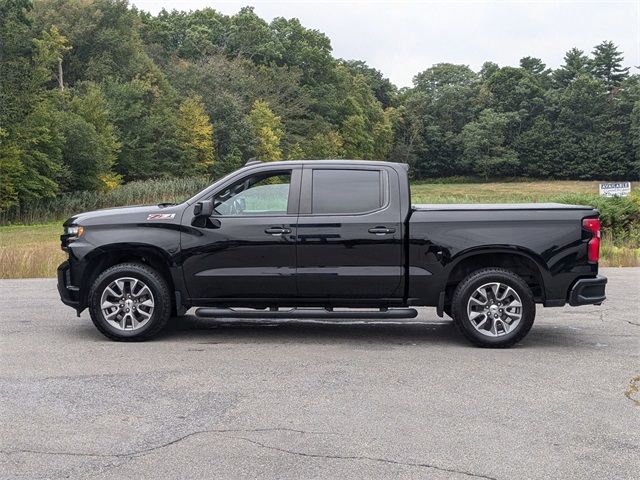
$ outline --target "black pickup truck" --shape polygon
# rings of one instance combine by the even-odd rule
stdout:
[[[600,224],[597,211],[590,207],[558,204],[411,205],[407,165],[373,161],[319,160],[263,163],[253,161],[182,203],[116,208],[79,214],[66,221],[61,241],[69,259],[58,267],[58,288],[63,302],[81,312],[88,307],[94,324],[104,335],[115,340],[144,340],[158,333],[171,317],[184,315],[190,307],[197,307],[196,316],[218,318],[396,319],[416,317],[414,306],[435,306],[440,317],[446,312],[472,344],[490,347],[507,347],[521,340],[533,325],[536,303],[551,307],[599,304],[605,300],[606,278],[598,275]]]

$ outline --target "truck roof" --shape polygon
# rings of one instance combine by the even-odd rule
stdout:
[[[307,164],[335,163],[345,165],[353,165],[355,166],[365,164],[376,166],[385,166],[396,167],[401,166],[406,169],[408,165],[404,163],[392,162],[373,160],[347,159],[305,159],[281,161],[263,161],[252,159],[247,162],[244,166],[255,166],[259,165],[278,166],[287,166]]]

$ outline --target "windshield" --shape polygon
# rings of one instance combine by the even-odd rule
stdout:
[[[233,176],[237,175],[237,171],[234,171],[215,181],[205,186],[200,188],[197,193],[190,197],[186,200],[181,201],[180,203],[185,203],[192,204],[202,197],[203,193],[207,191],[214,190],[218,186],[224,183]]]

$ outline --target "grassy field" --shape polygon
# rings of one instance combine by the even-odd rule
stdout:
[[[569,193],[585,193],[598,194],[598,182],[584,181],[516,181],[504,183],[462,183],[458,184],[444,183],[415,183],[411,184],[412,203],[512,203],[543,202],[550,201],[555,197]]]
[[[65,254],[60,247],[60,236],[62,232],[61,222],[43,225],[9,226],[0,227],[0,278],[24,278],[47,277],[55,276],[57,267],[65,258]]]
[[[426,183],[417,183],[412,185],[412,203],[505,203],[544,202],[567,193],[597,193],[598,182],[560,181],[549,182],[472,183],[450,184]],[[0,226],[0,278],[54,277],[57,265],[66,257],[60,249],[59,237],[62,232],[62,221],[40,225],[12,226]],[[602,246],[602,266],[640,266],[640,249],[632,242],[613,242],[612,238],[604,236]]]

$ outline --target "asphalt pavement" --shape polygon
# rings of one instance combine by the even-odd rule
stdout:
[[[241,322],[203,320],[190,316],[175,320],[158,339],[144,343],[113,343],[100,335],[85,312],[79,318],[59,301],[54,279],[0,280],[0,478],[85,478],[108,479],[218,478],[337,479],[390,478],[451,479],[637,479],[640,471],[640,268],[601,269],[609,277],[608,300],[600,307],[538,309],[537,321],[529,335],[518,346],[504,351],[470,347],[449,322],[436,316],[434,309],[421,309],[417,323],[324,324],[305,322]]]

